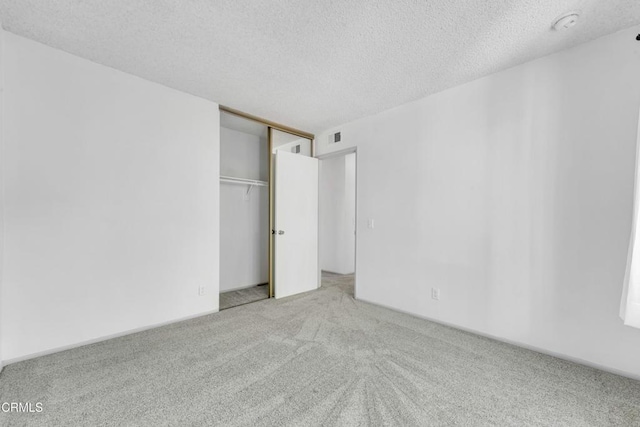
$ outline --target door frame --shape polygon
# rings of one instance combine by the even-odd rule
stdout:
[[[358,187],[358,151],[356,146],[346,148],[316,156],[319,161],[345,156],[349,154],[355,154],[355,233],[354,240],[355,238],[354,247],[354,299],[357,299],[358,279],[358,259],[357,255],[358,251]],[[321,268],[320,259],[318,261],[319,274],[319,281],[321,276]],[[318,257],[321,255],[320,245],[319,243]],[[319,242],[321,238],[320,231],[319,234]],[[319,220],[318,227],[321,225]]]
[[[311,157],[315,157],[315,135],[311,133],[294,128],[237,110],[223,105],[219,105],[219,111],[234,115],[266,125],[268,129],[268,175],[269,197],[269,247],[268,251],[269,267],[268,284],[269,298],[274,297],[273,268],[273,263],[274,259],[273,248],[274,241],[273,237],[274,221],[274,205],[273,152],[272,129],[274,129],[311,140]]]

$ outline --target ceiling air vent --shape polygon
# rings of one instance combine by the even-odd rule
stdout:
[[[336,133],[329,135],[329,142],[330,144],[337,143],[341,142],[341,132],[336,132]]]

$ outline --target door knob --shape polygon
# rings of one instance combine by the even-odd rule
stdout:
[[[281,230],[280,231],[279,229],[278,234],[281,235],[285,234],[285,231]]]

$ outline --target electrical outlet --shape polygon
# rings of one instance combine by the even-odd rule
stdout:
[[[435,300],[439,300],[440,298],[440,289],[438,288],[432,288],[431,297]]]
[[[205,288],[204,286],[200,286],[198,289],[198,295],[201,296],[205,295]]]

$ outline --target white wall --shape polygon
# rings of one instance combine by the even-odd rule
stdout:
[[[268,282],[269,207],[268,194],[268,187],[254,187],[246,198],[247,186],[220,183],[220,292],[249,287]],[[220,161],[221,175],[268,181],[267,140],[258,136],[221,127],[221,156]]]
[[[266,136],[260,136],[239,131],[232,129],[220,127],[220,174],[224,176],[238,177],[257,180],[268,181],[268,165],[267,160],[268,144]]]
[[[4,32],[0,22],[0,372],[3,367],[2,334],[3,316],[2,303],[3,299],[2,292],[2,287],[4,272],[4,185],[3,179],[4,171],[4,147],[3,136],[4,132],[3,121],[4,78]]]
[[[359,298],[635,376],[640,378],[640,330],[625,327],[618,316],[632,212],[632,193],[638,111],[640,104],[640,44],[635,39],[637,27],[498,73],[403,106],[332,129],[318,136],[317,155],[351,146],[358,146],[358,213],[357,294]],[[328,134],[342,130],[343,143],[328,146]],[[430,297],[432,287],[442,290],[439,302]],[[375,229],[366,228],[368,218],[375,218]],[[389,149],[391,141],[397,149]]]
[[[354,233],[355,209],[355,152],[346,155],[324,159],[320,161],[320,224],[319,228],[320,246],[320,260],[321,270],[344,274],[349,274],[355,272],[355,237]]]
[[[344,266],[343,271],[347,274],[355,273],[356,239],[355,233],[356,231],[356,153],[351,153],[344,156],[345,164],[345,207],[343,215],[344,232],[343,236],[344,258]]]
[[[5,268],[2,295],[2,348],[5,361],[180,319],[218,310],[219,170],[219,112],[215,104],[88,61],[11,34],[5,34]],[[205,286],[205,296],[198,296],[199,286]]]

